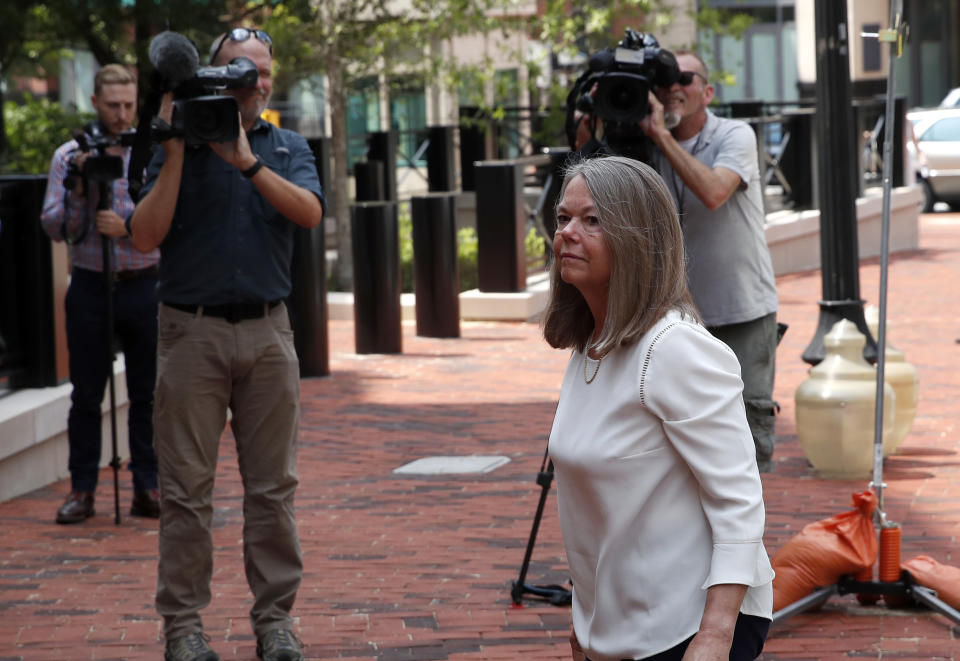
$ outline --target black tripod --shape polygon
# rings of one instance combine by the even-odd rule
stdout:
[[[112,239],[105,234],[101,234],[102,267],[105,300],[104,317],[104,355],[108,381],[112,455],[109,464],[113,470],[115,517],[115,524],[121,524],[119,498],[119,471],[121,464],[118,449],[116,411],[115,381],[113,368],[114,356],[114,282],[112,260]],[[106,149],[117,142],[104,136],[98,124],[90,124],[87,128],[91,135],[90,140],[82,130],[74,136],[82,150],[87,152],[93,149],[97,151],[84,161],[82,172],[84,190],[89,191],[91,182],[96,182],[98,187],[97,211],[111,209],[111,183],[123,176],[123,157],[107,154]],[[87,217],[87,229],[95,220]],[[87,233],[86,229],[78,241]]]
[[[511,595],[514,605],[521,606],[524,594],[531,594],[556,606],[566,606],[571,604],[572,595],[570,590],[560,585],[551,585],[537,586],[529,585],[525,582],[539,526],[547,497],[553,478],[554,471],[552,461],[548,459],[548,450],[544,455],[536,480],[537,484],[541,486],[541,492],[525,554],[519,573],[518,579],[512,582]]]

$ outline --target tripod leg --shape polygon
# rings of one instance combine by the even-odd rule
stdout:
[[[551,460],[546,471],[541,471],[537,477],[537,482],[541,487],[541,492],[532,527],[518,578],[514,583],[511,593],[514,604],[521,605],[524,588],[524,584],[539,526],[542,516],[553,475],[553,466]]]
[[[551,460],[545,471],[542,464],[537,477],[537,482],[542,489],[518,580],[513,582],[511,593],[515,607],[521,605],[523,594],[529,593],[545,599],[555,606],[563,606],[570,605],[572,600],[572,594],[570,590],[560,585],[532,586],[526,584],[525,580],[543,511],[553,477],[553,465]]]
[[[773,623],[778,623],[792,616],[816,607],[822,604],[832,596],[838,592],[838,586],[834,584],[819,589],[807,596],[773,613],[772,620]]]
[[[112,454],[110,464],[113,470],[115,517],[115,524],[119,525],[121,521],[119,499],[119,474],[120,460],[118,454],[115,383],[113,367],[113,340],[114,320],[112,274],[110,254],[110,238],[103,234],[102,241],[105,293],[106,298],[105,315],[105,335],[107,368],[110,411],[111,443]]]
[[[938,598],[935,591],[925,587],[917,585],[911,585],[910,591],[915,600],[940,613],[952,620],[955,624],[960,624],[960,612],[950,606]]]
[[[112,455],[110,465],[113,470],[115,517],[115,524],[119,525],[121,521],[119,498],[119,469],[121,464],[118,451],[116,411],[115,381],[113,367],[114,354],[113,349],[114,320],[113,273],[111,261],[111,254],[112,244],[109,236],[101,234],[104,285],[106,301],[105,310],[105,338],[109,395]],[[100,181],[99,186],[99,198],[97,206],[97,210],[105,210],[110,208],[110,192],[109,183]]]

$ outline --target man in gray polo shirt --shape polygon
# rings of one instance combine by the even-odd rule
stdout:
[[[685,239],[690,289],[705,325],[734,351],[740,362],[744,388],[743,397],[761,471],[772,471],[776,403],[772,400],[777,340],[776,312],[778,305],[774,275],[764,232],[764,217],[755,133],[745,122],[717,117],[708,108],[715,91],[709,83],[707,67],[700,57],[690,51],[675,51],[681,72],[681,81],[650,94],[650,111],[640,125],[656,146],[653,165],[663,177],[676,200]]]

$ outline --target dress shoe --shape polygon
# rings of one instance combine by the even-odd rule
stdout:
[[[62,506],[58,509],[56,517],[56,522],[60,524],[70,524],[82,522],[95,514],[94,503],[94,492],[74,491],[69,494]]]
[[[130,512],[132,516],[151,518],[159,518],[160,512],[159,495],[155,488],[150,490],[135,490],[134,496],[132,502]]]

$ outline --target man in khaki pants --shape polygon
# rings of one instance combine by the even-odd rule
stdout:
[[[308,228],[320,224],[324,203],[312,154],[303,137],[260,120],[272,87],[272,39],[262,30],[236,28],[218,38],[211,50],[211,65],[224,65],[240,55],[253,61],[260,75],[254,88],[228,91],[238,102],[242,127],[234,141],[186,147],[182,138],[168,138],[148,168],[144,194],[131,221],[134,246],[145,251],[160,246],[158,370],[155,400],[155,433],[161,492],[157,609],[163,617],[167,661],[217,661],[219,657],[208,644],[199,613],[211,601],[212,549],[212,495],[218,447],[229,407],[244,490],[243,553],[247,580],[255,600],[249,616],[257,641],[257,655],[265,661],[301,661],[303,657],[290,614],[303,572],[293,507],[297,479],[295,461],[299,406],[299,367],[284,301],[290,292],[290,261],[295,224]],[[171,121],[170,94],[160,111],[160,118]]]

